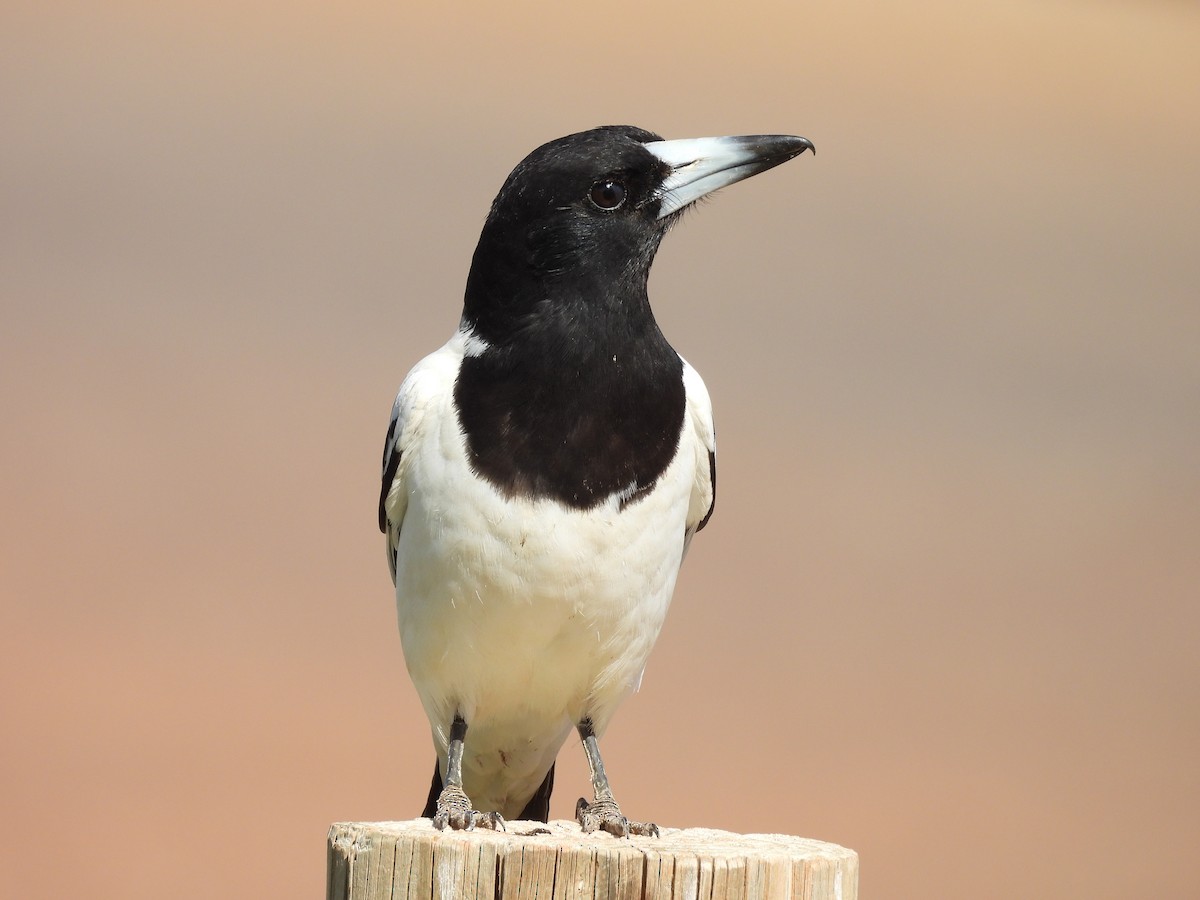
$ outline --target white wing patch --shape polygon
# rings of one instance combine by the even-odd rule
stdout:
[[[379,524],[387,539],[386,546],[390,572],[394,583],[396,576],[396,562],[400,531],[408,504],[408,489],[406,485],[407,454],[426,424],[426,414],[431,404],[447,389],[452,390],[455,374],[464,354],[464,346],[470,339],[470,335],[459,332],[445,345],[419,362],[404,379],[393,405],[387,439],[385,443],[379,511]]]
[[[686,414],[697,439],[695,444],[694,479],[687,518],[687,538],[689,542],[692,535],[706,524],[712,513],[715,501],[715,457],[716,445],[711,403],[706,387],[699,374],[684,360],[684,380],[687,403]]]

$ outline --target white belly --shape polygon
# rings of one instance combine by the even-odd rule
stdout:
[[[508,500],[468,473],[468,463],[454,413],[449,408],[425,419],[436,423],[407,449],[405,483],[408,500],[399,539],[396,583],[399,624],[407,666],[428,715],[444,767],[448,727],[457,712],[468,722],[463,785],[477,808],[515,816],[542,779],[573,726],[587,716],[601,735],[616,706],[636,687],[665,618],[684,551],[686,518],[695,469],[695,436],[686,426],[673,462],[650,494],[620,512],[615,498],[587,512],[566,509],[552,501]]]

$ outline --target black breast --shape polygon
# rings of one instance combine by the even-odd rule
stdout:
[[[551,499],[581,511],[597,506],[615,493],[624,493],[622,506],[639,501],[648,492],[670,464],[678,447],[686,406],[681,359],[658,334],[655,340],[593,349],[584,354],[561,355],[553,352],[508,351],[492,348],[479,356],[465,358],[455,385],[455,401],[473,469],[506,496]]]

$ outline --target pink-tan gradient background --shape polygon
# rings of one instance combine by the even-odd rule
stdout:
[[[665,825],[799,833],[859,850],[864,898],[1200,897],[1200,11],[1185,2],[909,2],[501,4],[143,2],[14,4],[0,11],[0,468],[0,862],[5,897],[322,897],[325,831],[333,820],[408,818],[420,811],[432,764],[427,728],[404,670],[375,510],[380,447],[394,390],[409,367],[454,330],[471,251],[488,204],[510,168],[536,143],[599,123],[630,122],[676,137],[783,130],[811,137],[820,151],[723,193],[668,236],[650,291],[666,334],[708,380],[720,425],[720,496],[714,521],[695,543],[643,688],[618,715],[603,746],[625,809]],[[587,784],[577,740],[562,754],[554,815],[567,817]]]

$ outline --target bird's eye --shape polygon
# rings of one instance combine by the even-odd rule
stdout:
[[[611,178],[596,182],[590,190],[589,199],[597,208],[604,210],[613,210],[619,208],[626,200],[626,188],[622,182]]]

